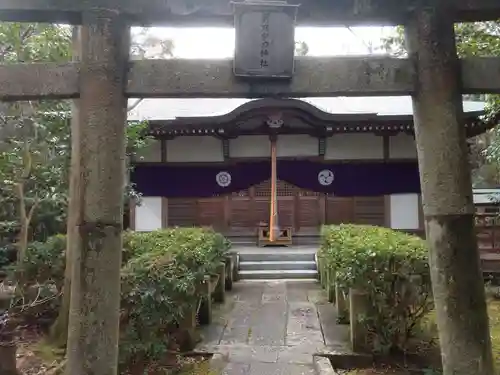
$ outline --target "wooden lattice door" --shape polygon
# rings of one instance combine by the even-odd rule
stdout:
[[[255,225],[253,217],[253,212],[254,210],[252,197],[250,193],[250,189],[247,189],[231,194],[229,204],[229,227],[231,231],[237,232],[251,230]]]
[[[294,198],[296,194],[296,187],[283,181],[279,180],[277,182],[278,220],[279,226],[294,227],[295,219],[295,215]],[[255,215],[256,223],[263,222],[269,223],[269,215],[271,195],[271,183],[269,179],[253,187],[255,188]]]
[[[322,224],[324,224],[325,216],[325,195],[321,193],[304,190],[299,190],[296,199],[297,214],[296,215],[296,224],[297,230],[306,231],[318,231]]]

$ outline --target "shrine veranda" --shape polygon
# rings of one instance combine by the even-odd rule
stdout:
[[[271,140],[273,129],[268,122],[281,120],[277,133],[277,196],[279,225],[292,228],[294,236],[318,236],[323,224],[353,223],[378,225],[420,234],[424,233],[418,166],[410,99],[403,97],[385,97],[372,99],[367,98],[349,99],[261,99],[252,101],[216,99],[209,103],[193,99],[176,100],[146,99],[128,117],[134,121],[148,119],[150,133],[155,139],[135,160],[132,181],[142,197],[140,206],[132,206],[130,226],[136,230],[146,231],[169,226],[210,226],[231,237],[256,237],[259,223],[269,223],[271,192]],[[465,101],[465,126],[467,137],[471,138],[491,128],[496,122],[483,120],[484,103]],[[356,110],[350,112],[345,108],[357,103]]]

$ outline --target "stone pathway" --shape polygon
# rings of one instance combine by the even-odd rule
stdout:
[[[316,374],[313,364],[313,355],[330,352],[347,351],[347,327],[337,325],[334,307],[326,301],[324,294],[317,282],[307,281],[241,281],[234,284],[234,290],[229,294],[225,305],[214,311],[214,322],[202,331],[203,341],[197,348],[198,352],[220,353],[225,359],[222,375],[301,375]]]

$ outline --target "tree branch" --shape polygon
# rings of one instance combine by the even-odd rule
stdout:
[[[18,192],[19,204],[21,220],[23,221],[27,218],[26,213],[26,208],[24,192],[24,184],[23,182],[19,182],[16,184],[17,194]]]
[[[21,44],[24,44],[26,40],[27,39],[33,35],[35,31],[35,29],[34,25],[30,24],[28,26],[21,36]],[[0,53],[0,61],[4,61],[6,55],[12,51],[14,47],[12,44],[8,44]]]

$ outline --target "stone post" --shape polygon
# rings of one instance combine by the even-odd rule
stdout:
[[[182,320],[179,324],[179,327],[183,335],[179,343],[181,351],[187,351],[191,350],[195,347],[196,343],[196,329],[197,325],[196,312],[196,307],[193,306],[192,308],[185,312],[185,314]]]
[[[212,311],[211,284],[211,280],[210,276],[205,276],[202,288],[203,288],[203,296],[201,301],[200,308],[198,314],[199,323],[202,325],[206,325],[211,324],[212,320]]]
[[[335,284],[336,286],[335,279],[335,272],[327,268],[326,273],[326,289],[327,293],[328,301],[332,303],[336,303],[336,289]]]
[[[19,375],[17,368],[17,359],[16,355],[17,351],[17,346],[14,340],[14,336],[7,322],[5,327],[0,326],[0,375]],[[0,293],[0,316],[9,310],[12,298],[9,294]]]
[[[0,292],[0,314],[10,309],[12,298],[10,294],[2,292]]]
[[[225,267],[226,265],[225,275],[226,279],[225,280],[225,289],[228,291],[232,290],[233,286],[233,270],[234,266],[233,257],[232,255],[227,255],[225,258]]]
[[[10,334],[8,335],[0,335],[0,375],[19,375],[17,368],[17,355],[16,357],[17,350],[17,346],[13,340],[13,336]]]
[[[219,279],[216,287],[214,291],[214,301],[220,303],[224,303],[225,301],[225,275],[226,267],[224,263],[220,263],[217,268],[217,274],[219,275]]]
[[[233,262],[232,277],[233,282],[238,281],[239,277],[239,254],[235,252],[231,253],[231,254],[233,258]]]
[[[120,285],[124,191],[125,159],[125,134],[127,101],[124,95],[128,65],[129,39],[129,29],[123,17],[112,8],[100,9],[96,8],[82,13],[80,81],[80,107],[78,123],[79,150],[78,167],[81,174],[78,191],[79,201],[76,223],[77,227],[72,279],[68,343],[68,361],[66,373],[73,375],[109,375],[117,373],[119,327]]]
[[[429,7],[416,9],[406,28],[408,48],[416,68],[416,93],[413,98],[416,137],[427,239],[430,247],[430,265],[444,371],[444,375],[494,374],[484,287],[474,226],[474,209],[472,197],[472,188],[463,116],[459,62],[457,58],[453,20],[452,1],[429,2]]]
[[[345,295],[343,288],[340,287],[339,284],[335,284],[335,293],[337,320],[339,324],[349,324],[349,319],[348,302]]]
[[[357,289],[350,289],[349,294],[350,329],[350,337],[351,347],[354,352],[370,352],[370,348],[368,346],[368,332],[365,324],[363,320],[367,315],[369,306],[367,294]]]
[[[327,265],[323,265],[322,268],[321,272],[322,274],[321,279],[322,277],[322,288],[325,289],[327,288],[328,282],[328,269],[329,269]]]

